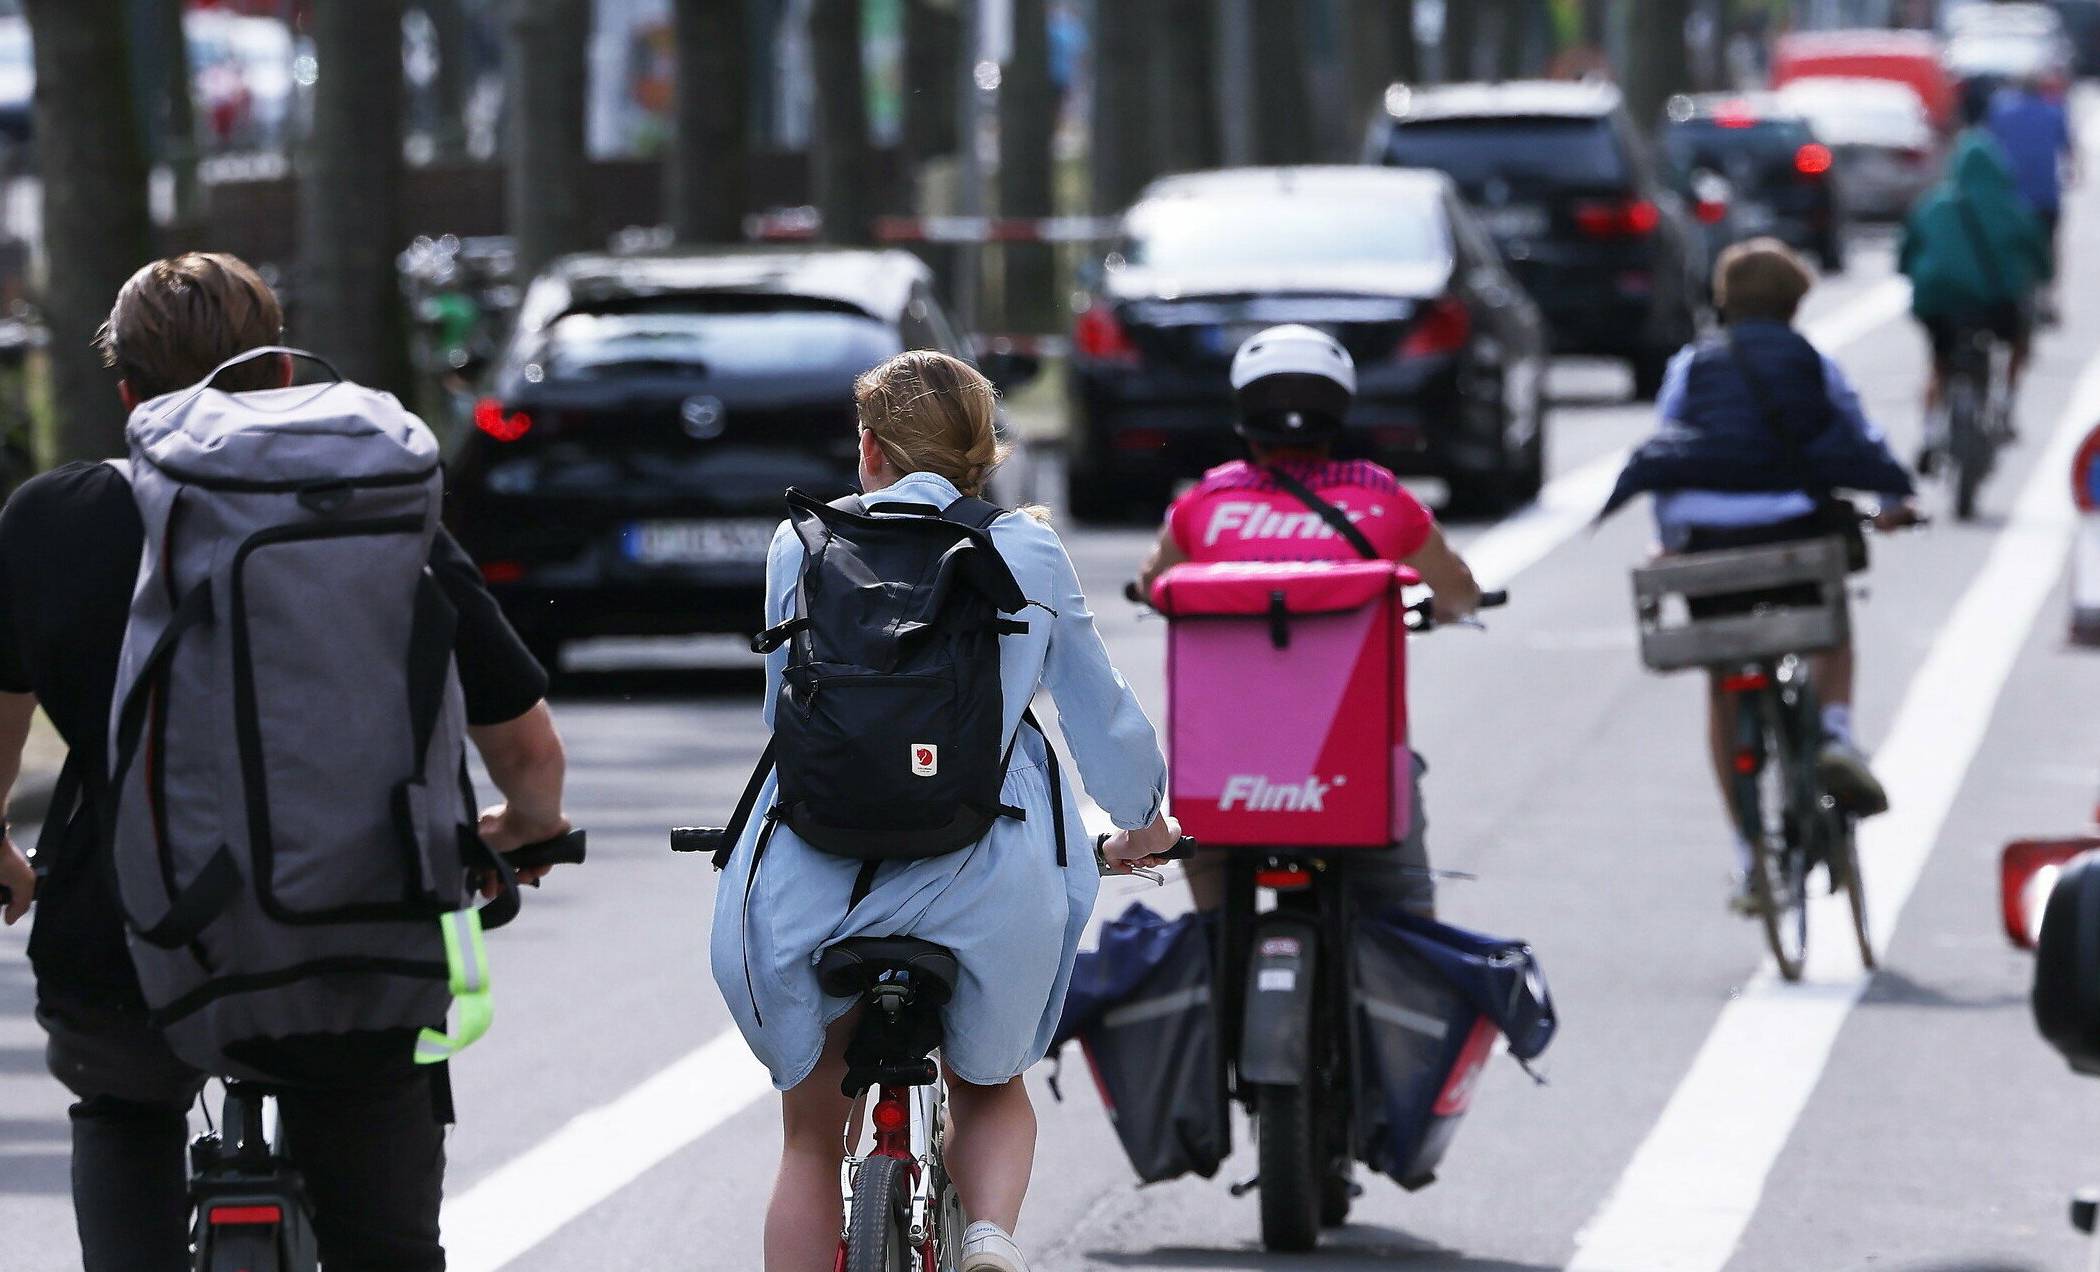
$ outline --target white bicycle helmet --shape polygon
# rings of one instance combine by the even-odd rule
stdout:
[[[1339,430],[1356,390],[1355,368],[1349,353],[1328,334],[1302,324],[1286,324],[1261,331],[1242,344],[1233,360],[1229,379],[1237,396],[1240,418],[1235,431],[1250,440],[1274,444],[1324,440]]]

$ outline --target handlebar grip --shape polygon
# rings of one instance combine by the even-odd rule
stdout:
[[[1149,604],[1149,600],[1137,580],[1131,580],[1126,582],[1123,588],[1123,597],[1132,604],[1141,606]]]
[[[583,829],[573,829],[563,834],[541,842],[522,846],[504,855],[507,862],[515,869],[534,869],[565,864],[582,864],[586,858],[587,835]]]
[[[1502,607],[1508,604],[1509,596],[1507,589],[1497,589],[1482,592],[1478,605],[1481,609]]]
[[[697,852],[713,854],[722,847],[727,836],[727,829],[722,827],[675,827],[670,832],[670,846],[674,852]]]
[[[1160,858],[1166,861],[1183,861],[1194,857],[1199,846],[1197,840],[1191,836],[1184,835],[1166,852]]]

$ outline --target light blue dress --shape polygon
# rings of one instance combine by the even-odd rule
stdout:
[[[972,848],[921,861],[885,863],[864,900],[848,909],[860,863],[814,850],[783,826],[776,829],[745,900],[760,819],[753,816],[720,879],[711,944],[713,975],[744,1037],[783,1091],[804,1081],[820,1059],[826,1027],[853,1005],[820,992],[813,967],[822,948],[849,937],[911,935],[946,946],[958,956],[961,980],[945,1014],[944,1058],[957,1075],[973,1084],[996,1084],[1016,1076],[1045,1055],[1063,1003],[1080,939],[1100,882],[1075,797],[1080,783],[1119,828],[1139,828],[1155,818],[1164,796],[1167,769],[1153,728],[1127,684],[1111,664],[1064,547],[1051,527],[1012,512],[993,524],[990,535],[1026,597],[1042,603],[1017,616],[1029,630],[1000,638],[1005,736],[1011,741],[1039,687],[1052,695],[1071,760],[1062,773],[1068,866],[1057,867],[1044,741],[1033,729],[1020,729],[1001,799],[1028,812],[1025,821],[1002,819]],[[768,625],[791,618],[803,550],[784,523],[769,549],[766,607]],[[915,472],[881,493],[881,501],[945,505],[960,497],[953,484],[933,474]],[[767,657],[765,713],[769,726],[787,655],[785,647]],[[776,795],[770,778],[756,806],[770,808]]]

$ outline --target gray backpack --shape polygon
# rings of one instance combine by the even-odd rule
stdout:
[[[440,1063],[488,1027],[483,916],[471,907],[470,868],[504,872],[474,834],[474,800],[464,767],[465,713],[453,652],[456,613],[428,568],[444,483],[433,434],[392,396],[345,382],[236,393],[216,389],[203,384],[140,405],[128,422],[129,478],[145,528],[145,547],[120,661],[111,727],[109,843],[116,894],[146,999],[177,1055],[210,1074],[270,1081],[269,1041],[380,1030],[420,1030],[413,1060]],[[516,910],[515,889],[507,887],[487,926]],[[441,1032],[453,1000],[463,1004],[459,1034]],[[298,352],[254,349],[213,372],[259,357]]]

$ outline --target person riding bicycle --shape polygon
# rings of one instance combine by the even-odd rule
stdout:
[[[1864,414],[1857,393],[1840,368],[1791,326],[1813,280],[1807,266],[1786,245],[1767,237],[1732,246],[1717,261],[1713,290],[1724,327],[1680,352],[1670,364],[1657,403],[1658,429],[1629,457],[1599,520],[1639,493],[1649,493],[1663,552],[1687,553],[1858,533],[1852,508],[1831,494],[1840,489],[1870,492],[1891,500],[1876,519],[1884,528],[1913,522],[1911,477]],[[1887,810],[1887,797],[1854,739],[1851,708],[1855,658],[1850,646],[1814,655],[1813,676],[1823,704],[1819,771],[1830,795],[1861,817]],[[1710,677],[1709,734],[1712,761],[1725,803],[1732,772],[1733,702],[1718,671]],[[1748,612],[1760,604],[1814,601],[1812,584],[1704,599],[1695,605],[1695,617]],[[1737,836],[1734,906],[1746,912],[1751,903],[1747,871],[1752,849]]]
[[[1935,416],[1962,337],[1970,331],[1985,330],[2010,347],[2009,390],[2016,395],[2029,356],[2035,294],[2053,275],[2051,252],[2041,223],[2019,192],[2001,147],[1985,128],[1972,126],[1959,136],[1942,180],[1916,205],[1906,222],[1897,267],[1912,283],[1912,312],[1925,328],[1932,347],[1933,369],[1925,401],[1929,419]],[[1920,457],[1920,468],[1930,472],[1947,440],[1930,434]]]
[[[1999,145],[2013,175],[2019,193],[2036,216],[2054,260],[2064,187],[2077,179],[2077,152],[2066,107],[2059,94],[2052,93],[2040,77],[2030,75],[1998,90],[1990,102],[1985,126]]]
[[[962,971],[943,1018],[941,1053],[955,1122],[945,1155],[969,1221],[962,1267],[970,1272],[1024,1272],[1026,1265],[1012,1238],[1032,1168],[1036,1123],[1022,1073],[1045,1056],[1100,883],[1092,844],[1060,856],[1052,828],[1082,826],[1074,791],[1056,779],[1046,737],[1021,725],[1023,712],[1041,688],[1049,691],[1084,786],[1119,828],[1101,850],[1110,862],[1150,864],[1176,844],[1180,827],[1162,813],[1167,769],[1151,722],[1107,654],[1070,558],[1048,521],[1022,511],[1001,514],[989,524],[990,540],[1030,604],[1026,628],[998,638],[1004,746],[1011,749],[999,800],[1024,816],[998,819],[976,844],[929,858],[886,861],[864,880],[860,862],[814,848],[781,819],[761,844],[764,818],[752,817],[719,879],[711,947],[713,974],[746,1041],[782,1092],[784,1149],[764,1228],[767,1272],[831,1272],[840,1251],[842,1133],[854,1101],[841,1093],[852,1003],[823,994],[813,962],[822,949],[857,936],[911,936],[949,948]],[[982,490],[1004,453],[995,433],[996,391],[972,366],[936,351],[899,354],[863,375],[856,385],[860,484],[882,502],[943,509]],[[769,551],[765,607],[769,627],[796,616],[804,547],[784,522]],[[765,718],[771,728],[790,649],[782,644],[766,658]],[[778,773],[766,779],[754,808],[776,810]]]
[[[71,1107],[73,1203],[86,1272],[183,1272],[190,1267],[185,1117],[207,1078],[176,1057],[149,1019],[117,904],[105,881],[108,722],[143,544],[141,518],[125,476],[108,463],[69,463],[24,483],[0,511],[0,811],[12,787],[34,713],[40,704],[69,749],[58,790],[82,793],[54,803],[32,863],[0,833],[0,885],[9,889],[8,924],[37,908],[29,949],[50,1071],[78,1097]],[[445,1142],[430,1067],[394,1066],[370,1033],[288,1039],[273,1068],[314,1073],[315,1082],[278,1091],[284,1136],[312,1203],[321,1256],[331,1272],[432,1272],[445,1266],[438,1230]],[[467,555],[441,531],[428,566],[458,614],[454,647],[474,741],[507,802],[484,814],[480,832],[491,848],[506,851],[562,833],[563,751],[544,700],[547,679],[507,623]],[[283,317],[277,296],[247,264],[228,254],[192,253],[146,265],[124,285],[98,338],[125,407],[195,384],[236,353],[280,343]],[[291,379],[288,361],[277,357],[227,369],[216,382],[230,392],[283,387]]]
[[[1259,332],[1239,348],[1230,371],[1239,414],[1235,427],[1251,457],[1214,468],[1173,504],[1139,578],[1143,590],[1170,567],[1183,562],[1237,561],[1354,560],[1361,554],[1288,490],[1293,483],[1342,510],[1383,557],[1410,566],[1432,590],[1439,622],[1459,621],[1477,609],[1481,592],[1464,560],[1450,547],[1432,513],[1401,485],[1392,471],[1369,461],[1337,461],[1332,453],[1357,386],[1353,359],[1339,343],[1321,331],[1294,323]],[[1420,781],[1426,766],[1418,754],[1414,763],[1413,825],[1395,852],[1351,857],[1352,883],[1363,894],[1428,916],[1434,908],[1434,890],[1426,855]],[[1199,906],[1211,910],[1223,902],[1220,859],[1207,856],[1187,867]]]

